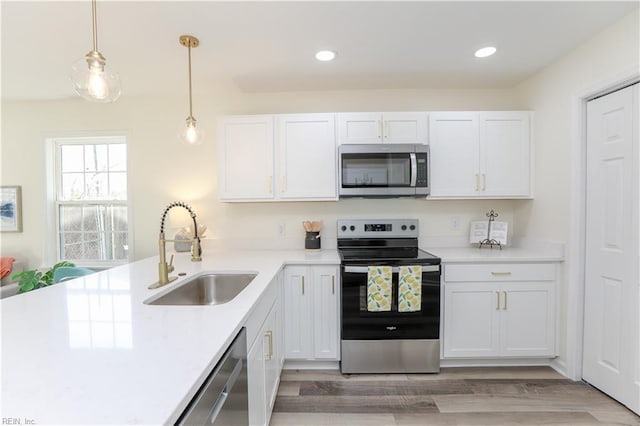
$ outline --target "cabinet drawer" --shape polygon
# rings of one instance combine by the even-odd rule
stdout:
[[[531,281],[552,281],[556,279],[556,265],[549,263],[533,263],[521,264],[515,263],[504,263],[500,264],[444,264],[444,278],[446,282],[470,282]]]

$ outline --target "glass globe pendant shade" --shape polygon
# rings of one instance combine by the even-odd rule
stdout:
[[[70,77],[73,83],[75,92],[85,99],[94,102],[107,103],[116,101],[121,96],[121,81],[118,73],[112,73],[107,69],[104,57],[98,51],[91,51],[83,58],[73,64]]]
[[[196,126],[196,119],[190,116],[186,120],[186,124],[181,131],[179,135],[181,142],[187,145],[200,145],[204,138],[204,131],[200,128]]]

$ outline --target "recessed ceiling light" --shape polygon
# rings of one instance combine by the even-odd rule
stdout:
[[[475,52],[475,56],[479,58],[482,58],[487,57],[492,55],[496,52],[496,48],[492,46],[488,46],[480,49]]]
[[[317,60],[322,61],[330,61],[334,59],[336,55],[335,52],[328,50],[324,50],[317,52],[315,56]]]

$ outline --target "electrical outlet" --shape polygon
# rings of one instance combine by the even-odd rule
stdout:
[[[286,225],[283,223],[279,223],[278,226],[278,236],[281,237],[285,237],[286,235]]]
[[[457,230],[459,228],[460,224],[460,218],[456,216],[451,218],[451,227],[453,230]]]

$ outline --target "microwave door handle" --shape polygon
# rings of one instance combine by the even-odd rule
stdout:
[[[410,153],[411,169],[411,175],[410,186],[412,187],[416,187],[417,181],[417,163],[416,154],[414,153]]]

